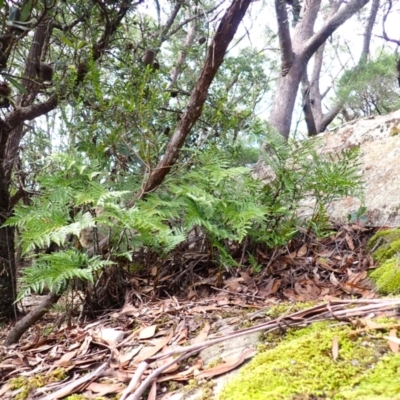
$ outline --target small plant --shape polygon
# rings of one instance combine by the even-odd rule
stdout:
[[[263,156],[276,177],[268,183],[254,177],[251,166],[238,166],[238,160],[243,161],[243,144],[236,148],[196,150],[183,169],[176,169],[161,187],[129,208],[124,205],[132,198],[132,191],[124,190],[114,191],[111,183],[101,182],[102,170],[96,162],[90,163],[78,154],[51,157],[39,180],[41,191],[29,206],[20,205],[6,224],[18,227],[23,253],[32,260],[32,265],[24,270],[24,274],[20,281],[20,298],[32,290],[41,291],[46,287],[62,293],[75,278],[94,283],[97,271],[112,265],[113,261],[102,257],[99,247],[99,240],[95,240],[90,251],[81,248],[79,241],[81,233],[87,229],[106,234],[115,261],[119,257],[132,261],[134,254],[141,251],[157,253],[161,257],[166,256],[188,237],[188,232],[199,231],[213,261],[226,268],[237,265],[229,246],[245,243],[263,243],[268,247],[283,246],[295,235],[301,223],[322,236],[329,228],[326,206],[335,199],[360,192],[361,180],[357,173],[357,156],[355,151],[332,155],[317,154],[315,141],[285,143],[279,136],[271,136],[268,149]],[[309,221],[301,221],[296,214],[305,196],[316,200],[314,211]],[[253,255],[249,253],[249,261],[255,271],[259,271],[260,267]]]

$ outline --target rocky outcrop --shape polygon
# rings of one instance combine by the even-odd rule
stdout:
[[[321,150],[323,153],[356,147],[360,147],[360,173],[364,176],[365,186],[365,194],[364,205],[359,199],[348,197],[333,203],[328,210],[332,219],[340,221],[347,220],[347,215],[356,213],[362,204],[366,207],[365,215],[366,219],[366,224],[374,226],[400,226],[400,110],[384,116],[376,116],[352,121],[322,135],[324,145]]]

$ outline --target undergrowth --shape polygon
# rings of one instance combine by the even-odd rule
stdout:
[[[33,290],[40,291],[46,287],[61,292],[76,278],[93,282],[99,271],[122,259],[130,261],[136,252],[154,253],[161,257],[167,257],[178,245],[183,246],[194,231],[200,237],[215,264],[225,267],[238,265],[230,253],[231,243],[262,243],[269,247],[283,246],[297,233],[300,224],[322,236],[329,227],[325,209],[330,202],[343,196],[360,194],[361,180],[357,173],[357,155],[355,151],[347,151],[340,154],[321,155],[315,150],[318,144],[315,140],[302,142],[286,142],[277,135],[270,135],[268,144],[262,158],[273,172],[274,178],[266,183],[254,176],[251,165],[245,165],[242,154],[247,148],[236,148],[197,150],[184,166],[174,169],[162,186],[142,200],[137,200],[130,209],[125,205],[141,187],[126,187],[116,191],[111,181],[104,181],[102,167],[79,153],[53,156],[48,161],[38,181],[40,192],[29,205],[19,205],[6,225],[17,226],[23,255],[31,259],[31,266],[26,268],[20,282],[20,297]],[[309,221],[300,221],[295,212],[306,195],[315,198],[316,205]],[[83,249],[79,243],[79,236],[86,229],[93,233],[93,249]],[[98,234],[100,230],[108,237],[106,249],[102,248]]]

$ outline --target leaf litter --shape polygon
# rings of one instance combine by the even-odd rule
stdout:
[[[135,277],[135,292],[120,310],[110,312],[98,318],[96,322],[59,328],[46,335],[33,329],[16,345],[1,348],[0,377],[0,396],[5,399],[14,398],[22,389],[12,387],[12,379],[18,377],[28,379],[39,374],[47,375],[61,366],[66,376],[58,382],[49,382],[38,388],[29,387],[29,399],[55,399],[82,392],[89,397],[120,394],[122,400],[156,399],[164,394],[166,381],[187,382],[192,379],[203,380],[226,373],[236,368],[256,352],[251,347],[231,358],[227,358],[210,367],[205,366],[198,354],[203,349],[226,340],[257,332],[271,332],[287,327],[301,326],[328,319],[357,324],[357,332],[383,328],[372,320],[370,316],[380,314],[395,315],[400,304],[400,299],[377,299],[366,272],[375,267],[371,257],[365,248],[368,239],[376,230],[354,224],[343,226],[330,236],[320,240],[308,234],[292,240],[285,248],[268,250],[256,248],[257,263],[263,267],[257,274],[240,251],[242,269],[235,271],[225,271],[223,275],[217,269],[201,267],[201,262],[187,269],[186,276],[179,271],[174,274],[168,264],[153,269],[147,279]],[[271,319],[265,313],[272,305],[287,301],[325,301],[326,303]],[[167,282],[177,276],[186,278],[186,287],[163,299],[157,288],[156,280],[164,288]],[[215,329],[215,321],[230,317],[238,329],[222,335]],[[397,355],[399,349],[398,326],[393,326],[387,339],[390,350]],[[332,344],[332,357],[335,361],[340,355],[340,344],[336,337]],[[156,275],[162,270],[169,280]],[[244,321],[251,322],[251,327],[244,328]],[[186,258],[191,266],[196,256],[192,260]],[[254,321],[261,319],[256,326]],[[51,313],[46,317],[51,320]]]

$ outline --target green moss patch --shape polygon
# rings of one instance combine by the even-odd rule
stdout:
[[[386,341],[380,338],[355,338],[350,335],[351,327],[330,327],[328,323],[318,323],[306,328],[288,334],[285,340],[272,349],[259,354],[230,382],[226,385],[217,400],[254,400],[309,399],[313,398],[336,399],[367,399],[363,396],[373,385],[376,389],[367,395],[374,395],[376,399],[391,399],[397,397],[379,397],[389,391],[394,393],[399,390],[399,382],[397,371],[400,360],[399,356],[387,354],[383,360],[379,361],[388,348]],[[383,385],[374,385],[386,365],[390,366],[386,372],[392,378],[386,379]],[[332,351],[332,344],[336,336],[339,344],[339,354],[337,360],[333,360]],[[364,393],[359,397],[354,397],[356,393]]]
[[[370,248],[376,248],[373,254],[375,260],[380,263],[380,266],[370,274],[370,278],[376,283],[378,292],[382,294],[392,294],[400,292],[400,229],[391,229],[376,233],[371,239],[369,243]]]

